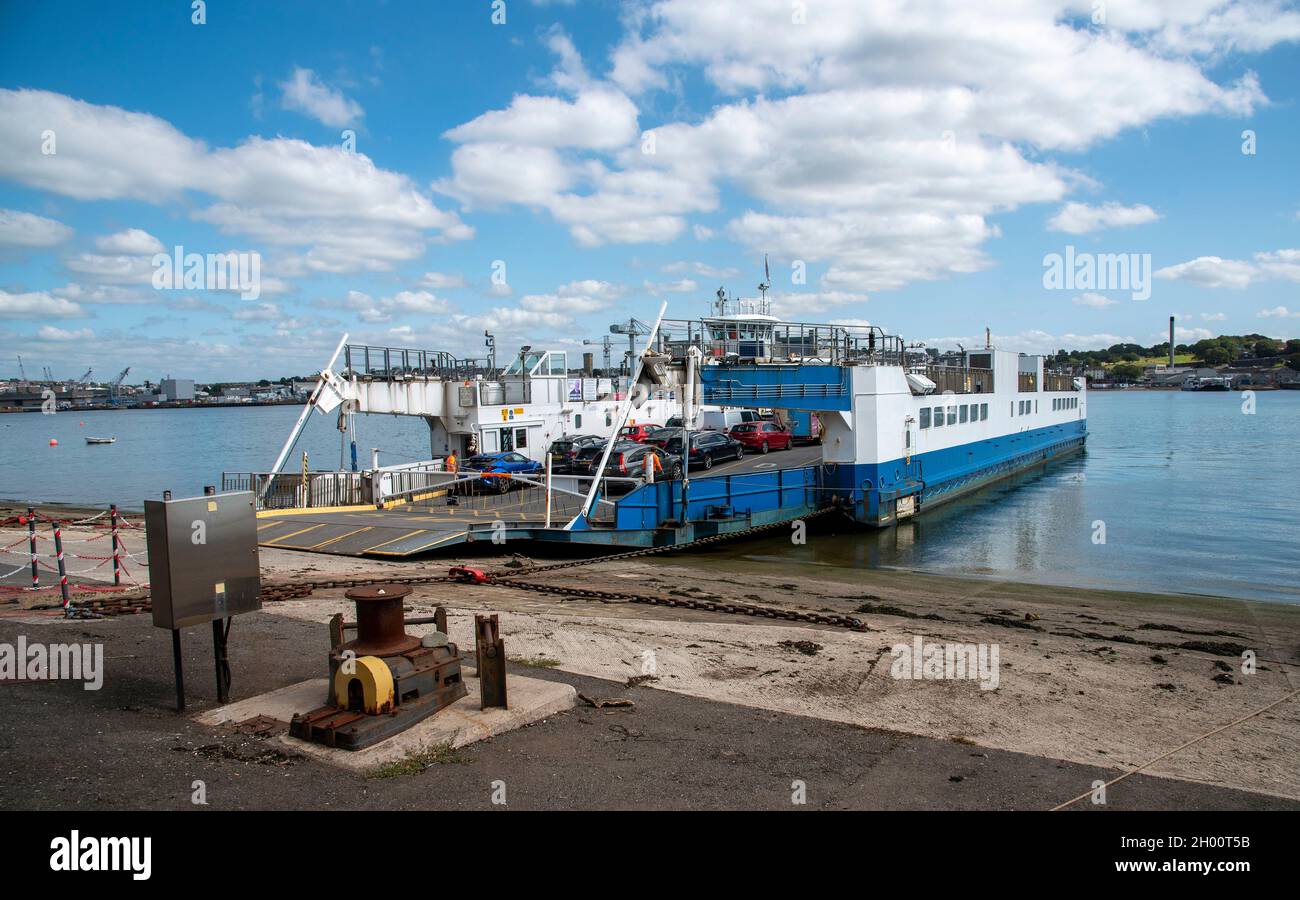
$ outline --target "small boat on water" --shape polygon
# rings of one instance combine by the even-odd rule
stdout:
[[[115,437],[110,437],[106,438],[100,437],[86,437],[85,439],[87,444],[111,444],[115,443],[116,439]]]

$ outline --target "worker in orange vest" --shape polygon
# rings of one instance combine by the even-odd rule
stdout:
[[[454,474],[458,472],[458,462],[454,450],[452,450],[446,459],[445,466],[447,471]]]

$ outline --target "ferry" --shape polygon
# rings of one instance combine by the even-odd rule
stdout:
[[[985,347],[940,353],[873,326],[790,322],[773,315],[764,282],[758,299],[734,299],[720,287],[708,314],[690,320],[665,319],[662,309],[629,376],[596,375],[590,366],[571,369],[568,350],[525,346],[505,368],[436,351],[348,345],[345,335],[271,473],[279,473],[312,406],[325,412],[341,405],[340,428],[349,428],[355,412],[420,416],[429,424],[431,460],[414,466],[435,471],[448,455],[511,452],[542,463],[553,441],[576,433],[610,437],[629,425],[679,424],[700,431],[706,411],[739,408],[787,419],[816,418],[820,449],[775,462],[736,463],[707,474],[686,471],[682,480],[651,479],[602,501],[606,532],[587,522],[602,473],[571,489],[587,494],[581,513],[562,530],[590,532],[578,540],[636,544],[691,540],[700,533],[750,528],[834,506],[863,525],[886,528],[1000,479],[1084,448],[1087,436],[1087,395],[1085,379],[1051,368],[1047,357],[998,347],[986,331]],[[532,538],[559,539],[533,523],[525,529]],[[528,489],[553,490],[550,480]]]
[[[886,526],[1050,459],[1080,451],[1086,443],[1087,396],[1085,379],[1051,369],[1048,357],[995,347],[989,332],[983,348],[942,354],[904,341],[876,327],[782,322],[772,314],[761,283],[759,300],[737,301],[719,289],[712,313],[699,323],[668,322],[660,335],[664,355],[676,361],[698,354],[698,393],[687,385],[683,395],[719,405],[780,408],[790,415],[813,412],[821,422],[821,489],[865,525]]]

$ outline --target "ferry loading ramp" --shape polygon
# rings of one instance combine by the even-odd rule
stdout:
[[[564,531],[564,526],[581,507],[581,498],[572,493],[552,491],[551,528],[546,527],[546,490],[536,483],[521,480],[507,492],[432,490],[397,500],[397,505],[259,511],[258,536],[260,546],[359,557],[404,558],[465,543],[491,540],[495,534],[511,541],[525,539],[626,546],[650,546],[660,543],[679,543],[680,531],[661,527],[680,503],[681,482],[664,482],[635,488],[624,496],[607,498],[592,509],[589,531]],[[758,523],[756,512],[765,519],[794,518],[809,512],[816,501],[815,481],[821,462],[821,446],[811,445],[719,464],[704,474],[690,476],[689,500],[696,537],[729,529],[742,530]]]

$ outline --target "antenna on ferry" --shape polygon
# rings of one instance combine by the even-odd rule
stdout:
[[[767,253],[764,256],[764,281],[758,285],[758,289],[763,300],[766,299],[766,292],[770,286],[770,274]]]

